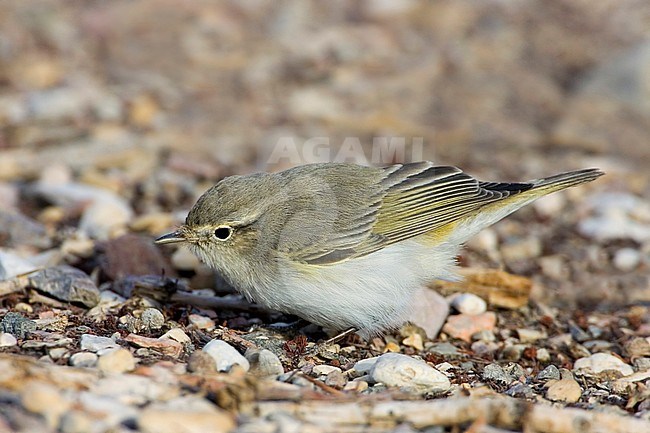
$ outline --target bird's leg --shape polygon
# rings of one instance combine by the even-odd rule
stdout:
[[[329,352],[326,348],[330,345],[338,342],[357,331],[357,328],[351,327],[333,337],[328,339],[323,342],[317,343],[306,350],[305,355],[316,355],[325,352]]]
[[[327,346],[338,342],[357,331],[357,329],[353,327],[351,327],[329,339],[322,343],[323,346]]]

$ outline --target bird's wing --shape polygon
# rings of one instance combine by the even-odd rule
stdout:
[[[383,246],[427,233],[435,232],[451,223],[472,215],[481,207],[533,188],[533,183],[500,183],[479,181],[455,167],[445,166],[434,166],[428,162],[405,165],[391,172],[384,182],[387,191],[384,197],[371,235],[383,239]],[[370,242],[367,246],[359,246],[358,253],[363,255],[377,250]]]
[[[294,248],[289,254],[293,260],[316,265],[334,264],[351,258],[364,256],[397,242],[433,231],[470,214],[484,205],[532,188],[532,183],[494,183],[480,182],[455,167],[434,166],[430,161],[386,167],[378,172],[380,179],[356,181],[351,184],[337,182],[343,189],[334,191],[338,200],[336,212],[338,216],[326,231],[327,235],[313,242],[304,243],[298,248]],[[349,197],[358,197],[361,192],[365,200],[356,200]],[[356,188],[357,194],[351,194],[346,188]],[[311,222],[312,227],[318,227],[319,222]],[[358,187],[368,189],[359,191]]]

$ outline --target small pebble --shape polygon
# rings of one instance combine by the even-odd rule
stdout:
[[[577,381],[575,381],[571,373],[567,369],[562,369],[560,380],[550,380],[547,384],[548,388],[546,394],[546,398],[552,401],[556,401],[574,403],[580,400],[583,391]]]
[[[376,383],[380,382],[388,386],[395,386],[407,391],[420,394],[431,393],[439,393],[447,391],[451,386],[448,378],[442,373],[438,371],[423,361],[412,358],[410,356],[394,353],[387,353],[379,357],[370,372],[370,377],[372,381]]]
[[[312,370],[313,374],[317,375],[318,376],[323,376],[327,375],[332,372],[335,371],[341,372],[341,368],[324,364],[323,364],[321,365],[316,365]]]
[[[615,371],[619,373],[623,376],[629,376],[634,372],[631,366],[625,363],[617,357],[607,353],[597,353],[590,356],[579,359],[575,361],[573,371],[579,374],[585,374],[589,375],[598,374],[607,371]]]
[[[69,365],[76,367],[82,367],[89,368],[94,367],[97,363],[98,357],[95,353],[89,352],[79,352],[70,356],[69,361]]]
[[[478,356],[482,356],[491,355],[497,352],[499,346],[496,342],[492,341],[475,341],[471,346],[471,350]]]
[[[157,309],[153,308],[146,308],[142,313],[140,318],[142,322],[143,329],[146,331],[158,330],[164,325],[165,321],[164,317],[161,311]]]
[[[81,349],[85,351],[96,352],[105,349],[114,348],[118,348],[119,346],[112,338],[87,334],[82,334],[80,344]]]
[[[476,295],[471,293],[463,293],[454,297],[451,302],[451,307],[453,308],[461,314],[476,315],[484,313],[487,309],[487,303],[483,299]]]
[[[188,362],[188,371],[195,373],[204,374],[211,374],[217,372],[216,365],[214,359],[210,355],[206,353],[201,350],[195,350],[190,356]]]
[[[68,349],[64,347],[56,347],[49,349],[48,352],[49,357],[53,360],[57,360],[61,359],[68,354]]]
[[[24,317],[20,313],[12,312],[7,312],[0,323],[0,332],[8,333],[13,335],[18,338],[23,339],[31,332],[36,331],[36,324],[35,322]]]
[[[542,381],[554,380],[558,380],[561,378],[559,369],[554,365],[549,365],[543,370],[539,372],[537,376],[537,380]]]
[[[505,391],[505,394],[512,397],[531,399],[535,397],[535,393],[531,387],[521,382],[517,382],[509,389]]]
[[[338,389],[342,389],[346,385],[348,381],[344,374],[340,371],[334,371],[329,372],[325,379],[325,384],[334,388]]]
[[[176,358],[180,356],[183,352],[183,345],[175,340],[168,338],[151,338],[142,336],[135,334],[129,334],[124,340],[139,347],[144,348],[151,349],[169,356]]]
[[[439,356],[445,359],[450,360],[457,359],[465,357],[465,355],[459,351],[456,346],[448,342],[443,342],[441,343],[436,343],[426,349],[430,353]]]
[[[369,386],[368,382],[367,382],[363,380],[352,380],[354,381],[350,381],[344,385],[344,391],[348,391],[359,392],[365,391]]]
[[[216,326],[214,321],[208,317],[196,314],[190,314],[188,318],[191,325],[198,329],[208,330],[212,329]]]
[[[520,364],[512,362],[509,362],[504,368],[504,370],[507,374],[515,379],[521,379],[526,377],[526,373],[524,369]]]
[[[227,372],[236,364],[240,365],[247,372],[250,368],[250,362],[233,347],[224,341],[217,339],[213,339],[204,346],[202,350],[214,359],[217,370],[221,372]]]
[[[180,328],[172,328],[160,337],[158,339],[170,339],[180,343],[184,345],[187,345],[191,343],[190,337]]]
[[[97,366],[99,370],[105,373],[122,373],[130,371],[135,368],[135,360],[130,351],[124,348],[120,348],[116,349],[111,349],[104,353],[102,353],[97,362]]]
[[[1,333],[0,334],[0,347],[9,347],[16,346],[17,344],[17,340],[15,336],[9,333],[3,332]]]
[[[501,359],[512,361],[518,361],[520,360],[524,350],[525,350],[526,346],[521,344],[514,344],[505,347],[501,353]]]
[[[245,358],[250,362],[250,368],[249,372],[256,377],[275,379],[279,375],[284,373],[284,368],[278,356],[269,350],[265,349],[260,350],[250,349],[245,352]]]
[[[495,363],[492,363],[485,366],[483,370],[482,375],[483,380],[490,381],[498,382],[502,384],[506,385],[510,383],[514,380],[500,365]]]
[[[424,350],[423,340],[421,335],[417,333],[414,333],[409,336],[405,338],[402,342],[404,345],[415,348],[415,349],[420,351]]]
[[[536,357],[539,362],[543,363],[547,363],[551,361],[551,356],[549,351],[545,348],[538,348],[537,351]]]
[[[570,322],[569,325],[569,330],[573,339],[578,342],[583,342],[588,340],[591,338],[590,335],[574,323]]]
[[[533,329],[519,328],[521,329],[517,329],[517,333],[520,341],[523,343],[533,343],[541,339],[547,338],[547,333],[545,332]]]
[[[443,332],[447,333],[450,337],[461,339],[470,343],[472,335],[483,330],[492,331],[496,324],[496,316],[494,312],[486,312],[478,315],[474,315],[462,314],[449,316],[443,328]]]
[[[482,330],[472,335],[472,340],[475,341],[491,342],[496,341],[496,337],[492,331]]]
[[[628,272],[633,270],[637,268],[641,260],[641,255],[639,251],[635,249],[631,248],[622,248],[615,253],[613,260],[614,266],[619,270],[624,272]]]

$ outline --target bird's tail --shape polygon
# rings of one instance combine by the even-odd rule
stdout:
[[[483,229],[495,223],[524,206],[548,194],[597,179],[604,174],[600,169],[591,168],[568,172],[522,183],[481,183],[482,187],[489,190],[509,191],[513,194],[508,195],[502,199],[485,205],[471,216],[458,223],[450,240],[456,243],[462,243]]]

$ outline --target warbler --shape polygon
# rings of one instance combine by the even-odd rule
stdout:
[[[596,179],[604,173],[596,169],[584,169],[522,183],[482,182],[453,166],[436,166],[431,162],[418,162],[381,168],[342,163],[325,163],[300,166],[276,173],[259,173],[225,178],[202,195],[190,211],[185,222],[178,230],[160,237],[155,241],[160,244],[183,242],[204,262],[216,270],[233,286],[249,299],[272,309],[296,315],[333,331],[355,329],[360,336],[367,338],[403,324],[407,318],[417,290],[436,279],[455,279],[456,257],[461,245],[476,233],[525,205],[547,194]]]

